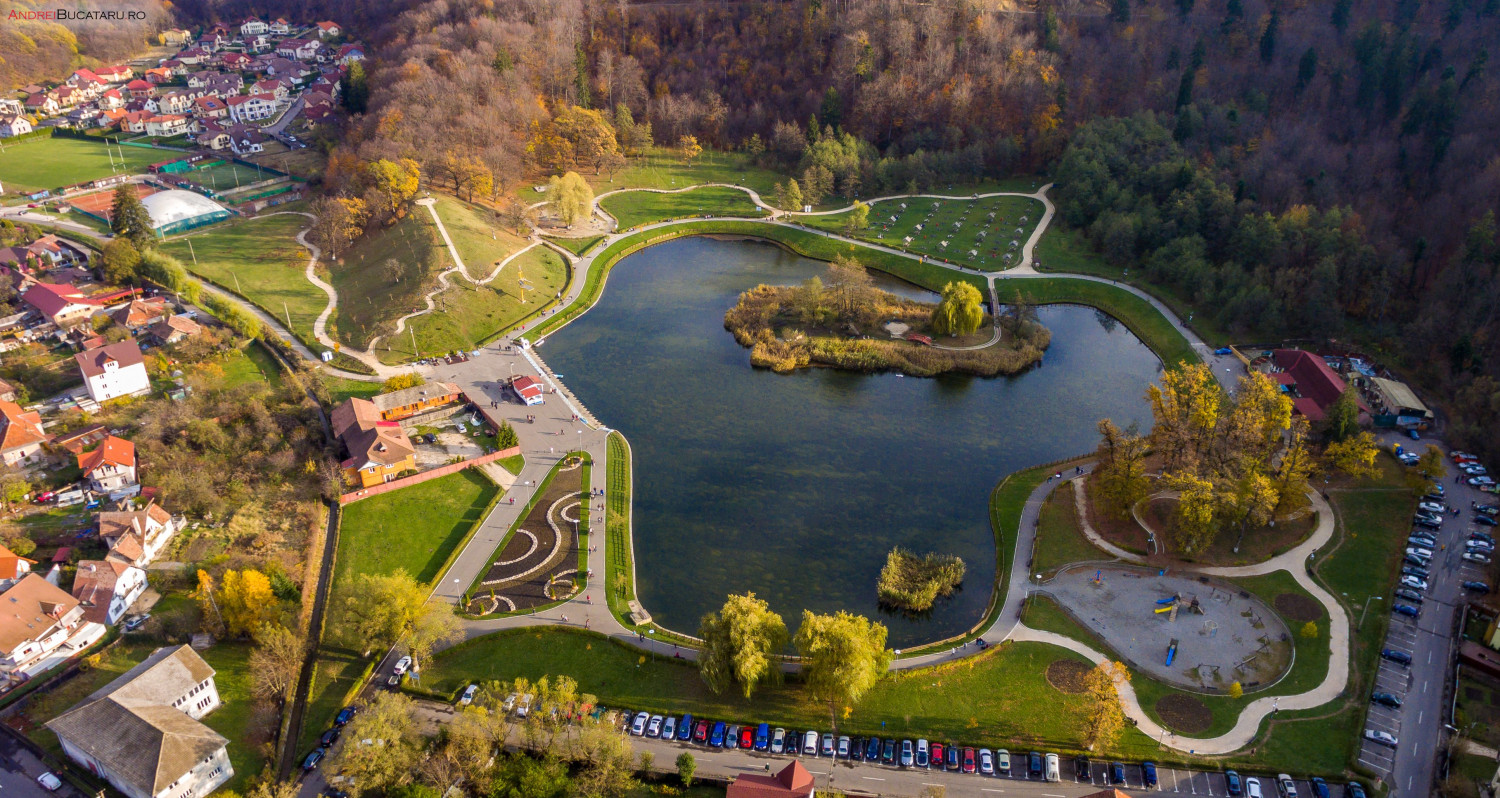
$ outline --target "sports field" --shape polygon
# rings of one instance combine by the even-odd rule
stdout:
[[[89,194],[73,197],[67,201],[67,204],[79,210],[107,219],[112,208],[115,189],[107,189]],[[134,185],[135,191],[138,198],[143,198],[155,193],[155,189],[140,185]]]
[[[222,192],[273,177],[252,167],[226,162],[222,162],[216,165],[191,171],[180,175],[216,192]]]
[[[56,188],[122,173],[144,173],[149,165],[181,154],[168,151],[128,146],[107,146],[103,143],[58,137],[31,139],[15,144],[4,144],[0,156],[0,181],[7,192],[15,193]]]

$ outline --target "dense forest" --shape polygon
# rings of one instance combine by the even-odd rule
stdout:
[[[31,18],[35,14],[46,14],[56,11],[56,4],[39,0],[0,0],[0,66],[0,84],[9,88],[20,88],[38,81],[60,79],[79,66],[111,65],[140,54],[157,32],[171,23],[168,5],[154,0],[81,0],[68,4],[70,8],[81,12],[107,10],[135,15],[127,19],[100,21],[70,21],[65,25],[55,21]]]
[[[1236,336],[1351,339],[1441,391],[1458,444],[1500,451],[1500,367],[1495,206],[1500,195],[1500,159],[1496,159],[1500,85],[1488,65],[1490,47],[1500,42],[1500,0],[1036,0],[1022,3],[813,0],[733,3],[638,3],[596,0],[408,0],[399,4],[354,1],[332,10],[376,46],[369,86],[329,172],[331,188],[363,190],[366,163],[410,158],[432,179],[467,157],[490,173],[496,194],[557,167],[601,168],[581,139],[560,160],[551,142],[564,118],[612,128],[625,149],[694,136],[705,145],[749,150],[769,164],[799,174],[814,166],[828,169],[832,191],[847,195],[936,185],[973,176],[1045,171],[1056,179],[1064,216],[1115,263],[1141,265],[1146,278],[1187,298]],[[234,17],[252,5],[189,0],[175,8],[183,18]]]

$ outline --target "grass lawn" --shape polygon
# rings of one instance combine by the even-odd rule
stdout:
[[[254,710],[249,669],[249,658],[252,646],[246,643],[227,643],[221,642],[200,654],[207,663],[215,669],[215,683],[223,704],[203,719],[204,723],[229,740],[228,753],[236,774],[224,785],[225,789],[243,792],[265,765],[258,742],[252,742],[252,738],[274,736],[276,729],[252,730]],[[279,717],[273,717],[272,723],[279,722]]]
[[[382,392],[382,383],[377,381],[359,381],[321,373],[320,377],[327,388],[332,402],[335,406],[350,397],[369,398]]]
[[[420,299],[423,293],[436,287],[434,275],[450,266],[448,254],[426,209],[417,206],[394,226],[369,233],[358,239],[338,264],[328,264],[329,280],[340,296],[340,304],[330,322],[337,330],[329,332],[336,340],[363,350],[375,336],[397,318],[425,306]]]
[[[58,716],[142,661],[159,646],[159,642],[123,640],[102,652],[96,665],[83,671],[50,691],[37,693],[28,698],[26,707],[22,714],[28,737],[53,754],[62,755],[61,748],[56,736],[40,724]]]
[[[181,154],[163,150],[128,146],[107,146],[103,143],[62,137],[31,139],[17,143],[5,144],[0,154],[0,181],[9,192],[23,192],[56,188],[109,176],[118,172],[127,174],[144,173],[150,164],[170,159]],[[123,156],[124,169],[117,169]],[[112,158],[117,168],[111,167]]]
[[[608,601],[612,613],[624,624],[630,626],[628,602],[636,597],[634,593],[630,517],[632,483],[631,474],[631,453],[623,436],[617,431],[610,433],[607,438],[606,489],[606,578]]]
[[[327,159],[318,148],[310,147],[288,151],[284,145],[267,142],[267,151],[261,154],[257,154],[246,159],[259,164],[303,178],[310,178],[322,173]]]
[[[519,454],[499,460],[498,463],[501,467],[513,475],[518,475],[524,464],[524,456]]]
[[[307,227],[310,220],[299,215],[282,214],[228,222],[165,243],[162,249],[182,262],[189,271],[223,288],[238,293],[285,324],[290,314],[292,332],[305,343],[317,348],[312,335],[313,323],[328,303],[325,293],[306,280],[305,271],[308,253],[295,239],[296,234]]]
[[[320,648],[303,718],[303,727],[298,739],[297,752],[299,756],[315,747],[322,732],[331,727],[333,719],[345,703],[346,698],[362,683],[374,663],[361,657],[355,652],[325,646]]]
[[[701,217],[705,215],[763,217],[767,213],[756,206],[745,192],[729,187],[710,186],[680,193],[658,193],[646,191],[635,191],[612,195],[600,201],[600,207],[617,218],[621,229],[629,229],[643,224],[672,219]]]
[[[1031,235],[1046,209],[1038,200],[1020,197],[997,197],[975,200],[894,199],[871,203],[868,228],[854,233],[854,237],[983,270],[1001,270],[1019,264],[1021,247]],[[800,216],[797,221],[812,227],[842,234],[849,213],[823,216]],[[1015,253],[1010,261],[1005,259],[1007,253]],[[1019,242],[1015,248],[1009,247],[1012,240]]]
[[[580,238],[567,238],[547,236],[548,241],[562,247],[575,255],[582,255],[602,240],[604,236],[591,236]]]
[[[785,180],[786,176],[754,165],[746,154],[706,150],[689,166],[672,150],[665,148],[652,148],[646,155],[631,159],[628,166],[613,175],[584,175],[598,194],[622,188],[657,188],[670,189],[705,183],[737,183],[754,189],[764,197],[772,191],[776,182]],[[521,190],[521,197],[530,203],[544,198],[528,188]]]
[[[1065,564],[1090,560],[1107,559],[1108,555],[1090,543],[1083,533],[1078,520],[1072,482],[1066,482],[1055,489],[1041,509],[1038,520],[1036,541],[1033,556],[1034,562],[1033,571],[1046,575]]]
[[[224,370],[223,386],[228,387],[235,387],[239,385],[260,382],[280,383],[280,370],[272,358],[259,343],[251,342],[242,349],[232,350],[219,364]]]
[[[411,332],[393,336],[383,341],[376,353],[383,363],[395,364],[412,361],[422,356],[477,348],[555,303],[553,297],[564,289],[570,272],[561,255],[539,245],[516,257],[493,282],[479,286],[450,275],[452,287],[434,297],[435,311],[406,320]],[[526,283],[524,303],[520,281],[523,277]],[[417,352],[412,351],[412,334],[416,338]]]
[[[529,243],[525,238],[501,227],[492,211],[446,195],[436,195],[434,208],[460,255],[470,276],[477,281],[487,277],[503,259]],[[426,209],[418,208],[414,212],[426,214]]]

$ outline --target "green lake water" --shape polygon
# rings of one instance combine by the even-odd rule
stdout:
[[[1098,418],[1150,426],[1146,387],[1160,373],[1160,361],[1134,336],[1108,316],[1078,305],[1039,308],[1053,341],[1041,365],[1016,377],[988,379],[962,376],[922,379],[810,369],[784,376],[749,366],[749,353],[723,328],[723,316],[741,292],[759,283],[792,284],[823,271],[826,264],[795,256],[767,243],[699,238],[676,239],[630,256],[612,269],[604,296],[592,310],[546,340],[541,353],[600,421],[626,434],[634,453],[634,528],[639,598],[659,624],[689,633],[732,592],[753,591],[784,616],[794,632],[803,608],[822,613],[842,609],[878,618],[890,627],[890,644],[898,649],[960,633],[979,621],[995,578],[995,545],[986,510],[989,493],[1008,472],[1093,450]],[[968,565],[964,588],[919,618],[885,612],[877,605],[875,583],[888,551],[894,546],[959,555]],[[881,287],[924,300],[934,295],[906,284],[882,279]]]

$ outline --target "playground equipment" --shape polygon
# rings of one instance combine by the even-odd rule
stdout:
[[[1165,663],[1166,666],[1171,666],[1175,658],[1178,646],[1178,639],[1172,638],[1169,643]]]
[[[1102,569],[1096,569],[1096,573],[1090,581],[1091,584],[1096,587],[1103,587]]]

